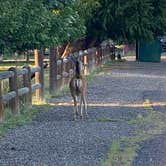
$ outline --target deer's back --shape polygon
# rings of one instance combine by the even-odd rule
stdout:
[[[85,93],[86,87],[86,81],[85,80],[82,76],[78,78],[74,77],[72,78],[69,85],[70,91],[72,95],[77,95],[78,96],[83,93]]]

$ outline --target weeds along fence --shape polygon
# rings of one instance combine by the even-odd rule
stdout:
[[[9,106],[13,113],[14,114],[18,114],[20,113],[20,109],[22,104],[29,106],[33,105],[32,104],[32,95],[33,91],[36,91],[36,95],[38,95],[37,91],[41,88],[41,84],[38,82],[37,82],[33,84],[31,78],[32,73],[40,73],[40,67],[35,67],[31,68],[28,66],[27,66],[22,69],[17,69],[13,67],[9,68],[9,70],[4,72],[0,72],[0,120],[1,122],[4,114],[4,106],[7,105]],[[39,98],[39,96],[36,97]]]
[[[31,68],[28,65],[21,69],[17,69],[13,67],[8,70],[4,72],[0,72],[0,120],[2,121],[4,113],[4,108],[7,104],[11,110],[12,110],[13,114],[19,114],[21,106],[32,106],[32,97],[35,91],[36,100],[38,101],[44,99],[44,90],[46,85],[47,87],[48,82],[44,81],[45,80],[44,76],[43,57],[43,51],[34,50],[35,60],[35,67]],[[50,94],[54,94],[56,90],[57,91],[61,90],[64,86],[68,84],[70,79],[74,73],[74,65],[70,59],[70,56],[76,56],[80,58],[84,65],[84,74],[86,75],[90,73],[98,66],[104,63],[110,59],[112,54],[114,53],[109,45],[104,47],[92,48],[82,51],[76,52],[66,58],[62,59],[56,59],[55,52],[50,50],[49,70],[49,86],[49,90]],[[33,76],[35,72],[35,82],[32,78],[32,74]]]

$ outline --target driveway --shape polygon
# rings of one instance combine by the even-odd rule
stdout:
[[[81,166],[100,166],[106,158],[113,140],[116,140],[125,137],[133,136],[138,128],[137,124],[131,124],[127,121],[134,119],[139,115],[146,116],[147,111],[143,105],[144,100],[148,99],[154,102],[154,107],[158,109],[162,107],[161,111],[165,113],[166,89],[166,69],[164,64],[153,64],[129,62],[114,66],[108,67],[94,77],[93,81],[88,84],[87,94],[89,117],[84,119],[78,119],[75,123],[73,120],[73,111],[71,97],[67,95],[63,97],[58,97],[49,101],[56,105],[54,109],[45,111],[38,114],[37,118],[31,123],[8,131],[6,135],[0,140],[0,166]],[[166,135],[163,133],[150,140],[140,142],[140,147],[138,151],[138,155],[132,162],[133,166],[145,166],[144,163],[148,166],[164,166],[166,153],[165,145]],[[161,159],[157,157],[162,153]]]

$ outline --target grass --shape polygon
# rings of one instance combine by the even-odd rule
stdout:
[[[135,56],[136,55],[136,51],[135,50],[131,50],[129,51],[124,55],[127,56]]]
[[[16,127],[19,126],[26,124],[30,122],[36,117],[37,113],[50,109],[50,108],[54,106],[52,106],[48,104],[43,102],[44,103],[41,103],[37,105],[33,105],[32,108],[28,108],[28,107],[21,109],[21,110],[20,114],[16,115],[13,115],[11,111],[12,110],[6,109],[5,108],[5,113],[3,122],[0,123],[0,135],[1,135],[5,134],[8,129],[11,129]]]
[[[9,69],[11,67],[16,67],[16,65],[19,69],[20,68],[26,64],[26,62],[0,62],[0,71],[5,71]],[[34,62],[29,62],[29,64],[30,66],[34,65]]]
[[[65,86],[60,89],[62,90],[57,90],[54,94],[50,96],[52,98],[64,96],[68,94],[69,94],[69,86],[67,85],[63,85]]]
[[[9,69],[10,67],[15,66],[17,66],[15,64],[11,63],[0,63],[0,71],[4,71]]]
[[[108,117],[101,117],[96,120],[99,122],[124,122],[125,120],[121,118],[117,119]]]
[[[165,122],[166,117],[166,113],[159,112],[155,110],[151,107],[150,103],[147,99],[144,104],[148,114],[145,116],[140,116],[140,113],[136,118],[136,119],[126,121],[131,125],[133,125],[133,124],[137,125],[137,129],[133,134],[133,136],[127,137],[123,137],[116,140],[113,140],[108,154],[106,159],[102,162],[102,166],[131,166],[132,162],[137,155],[137,150],[141,147],[139,146],[141,142],[154,137],[154,136],[162,133],[166,128],[166,120]]]
[[[105,63],[104,67],[107,67],[113,65],[123,65],[125,61],[126,63],[126,60],[124,59],[122,59],[120,60],[109,61]]]
[[[91,72],[90,74],[86,75],[86,79],[88,83],[93,81],[94,78],[96,74],[98,74],[104,72],[103,67],[103,66],[99,67],[98,67]]]

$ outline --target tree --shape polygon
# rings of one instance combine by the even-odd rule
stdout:
[[[86,28],[84,24],[83,20],[79,14],[78,11],[75,6],[76,6],[77,2],[73,0],[62,0],[64,1],[56,0],[44,0],[45,5],[46,5],[49,10],[51,14],[51,27],[49,32],[50,38],[50,43],[53,44],[58,45],[65,42],[72,41],[76,39],[80,38],[85,35]]]
[[[52,43],[56,42],[61,43],[66,43],[68,47],[68,43],[77,47],[74,43],[79,43],[84,42],[84,41],[86,37],[87,26],[86,26],[91,18],[93,18],[93,14],[92,13],[98,6],[99,5],[98,0],[94,1],[95,0],[76,0],[78,1],[72,0],[44,0],[45,5],[49,8],[49,10],[53,12],[53,20],[55,19],[52,24],[53,24],[52,28],[50,31],[51,36],[56,36],[54,37],[53,38],[53,42],[50,43]],[[57,41],[61,40],[60,41],[60,42]],[[56,33],[59,32],[58,34]]]
[[[152,28],[154,25],[153,20],[152,22],[153,14],[152,16],[153,10],[152,2],[149,0],[141,0],[135,1],[137,0],[133,0],[129,3],[128,1],[124,10],[126,21],[125,20],[125,25],[126,27],[124,29],[125,38],[130,42],[135,40],[136,42],[136,60],[138,60],[138,53],[139,41],[144,40],[151,40],[155,38],[155,34],[153,33]]]
[[[43,47],[47,45],[48,35],[48,31],[50,27],[50,18],[49,13],[46,7],[43,5],[42,0],[38,0],[34,1],[32,0],[24,1],[14,0],[16,1],[8,0],[2,2],[0,8],[0,42],[1,50],[6,49],[12,52],[24,51],[27,49],[31,49]]]
[[[13,0],[7,0],[5,1],[1,0],[0,11],[0,51],[3,52],[5,48],[6,49],[9,49],[10,47],[14,47],[14,45],[10,45],[13,43],[13,34],[18,31],[18,30],[21,25],[21,14],[22,10],[21,9],[19,0],[11,1]]]
[[[157,36],[163,36],[161,35],[166,34],[166,5],[165,0],[152,0],[153,10],[153,16],[152,20],[154,24],[153,31],[153,33]]]
[[[23,51],[29,49],[34,49],[43,47],[47,46],[48,34],[48,33],[50,26],[50,16],[48,11],[46,7],[43,5],[42,0],[38,0],[34,1],[32,0],[28,0],[30,1],[22,1],[21,7],[22,9],[21,17],[20,22],[21,20],[21,25],[16,33],[13,34],[13,38],[17,41],[13,43],[17,46],[17,50]]]
[[[163,35],[165,31],[165,25],[166,27],[165,20],[166,16],[165,12],[166,10],[166,6],[164,2],[164,0],[158,0],[160,1],[154,0],[100,0],[100,6],[94,13],[94,19],[90,20],[88,25],[88,35],[91,35],[92,37],[96,37],[100,40],[107,39],[105,38],[110,38],[118,42],[132,42],[140,40],[150,40],[155,38],[159,35]]]
[[[9,0],[4,1],[0,0],[1,1],[0,12],[0,46],[1,52],[5,49],[9,50],[12,52],[20,51],[21,52],[30,49],[45,47],[52,45],[62,45],[62,43],[70,43],[78,39],[85,38],[86,34],[86,23],[93,17],[92,12],[97,5],[96,1],[95,3],[91,0],[90,1],[86,0],[77,0],[79,1],[71,0],[35,0],[37,1],[30,0],[26,1],[26,0],[22,1],[16,0],[15,1]]]

